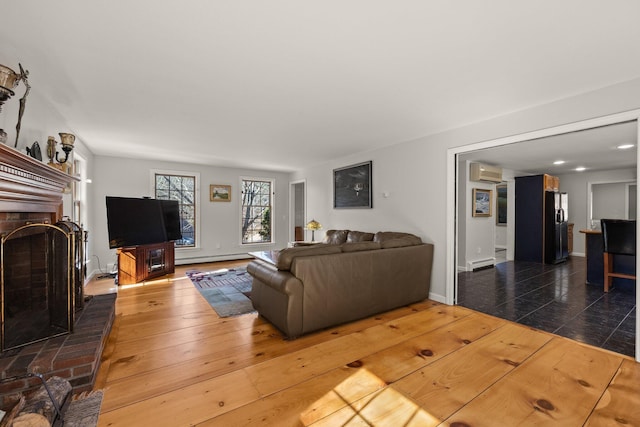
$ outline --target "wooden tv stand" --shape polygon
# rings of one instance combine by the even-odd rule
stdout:
[[[175,258],[174,241],[161,243],[118,248],[117,252],[118,272],[118,276],[117,281],[119,285],[127,285],[141,282],[175,272]]]

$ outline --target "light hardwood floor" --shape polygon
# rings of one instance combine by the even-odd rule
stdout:
[[[296,426],[514,426],[531,425],[580,426],[615,426],[640,425],[640,366],[633,359],[463,308],[426,301],[291,341],[283,340],[279,332],[255,314],[220,319],[183,273],[191,267],[206,271],[247,263],[243,261],[179,267],[169,280],[160,280],[135,287],[118,289],[117,314],[95,386],[105,390],[99,426],[228,426],[251,425]],[[89,283],[87,293],[109,291],[112,279]]]

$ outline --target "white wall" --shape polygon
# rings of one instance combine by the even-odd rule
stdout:
[[[199,243],[198,248],[176,249],[176,264],[183,264],[246,257],[248,251],[276,249],[286,247],[288,239],[288,210],[289,174],[282,173],[243,169],[212,167],[198,165],[101,156],[95,156],[93,175],[94,220],[95,226],[91,235],[95,253],[100,260],[102,271],[106,271],[106,265],[116,261],[116,251],[108,248],[108,238],[106,217],[105,196],[138,197],[148,196],[153,197],[153,190],[151,186],[151,171],[156,169],[199,173]],[[275,179],[275,200],[272,217],[274,224],[272,229],[275,242],[272,244],[242,245],[240,233],[240,181],[241,177],[266,178]],[[227,203],[209,201],[209,184],[227,184],[232,186],[232,201]]]
[[[458,252],[457,269],[461,271],[468,270],[468,263],[495,257],[495,249],[499,247],[507,250],[506,256],[509,261],[513,259],[514,246],[515,212],[514,202],[515,196],[514,171],[507,169],[503,169],[502,174],[503,183],[507,183],[507,226],[496,226],[497,209],[496,200],[497,194],[496,190],[497,184],[469,181],[469,166],[472,160],[461,160],[458,164],[458,231],[457,236]],[[492,217],[472,217],[472,193],[474,188],[492,190]],[[459,156],[464,159],[469,156]]]
[[[495,234],[495,245],[496,249],[500,248],[501,249],[506,249],[507,245],[507,227],[502,225],[498,226],[499,225],[496,225]]]
[[[524,133],[611,114],[640,108],[640,78],[631,81],[504,116],[385,148],[364,153],[355,154],[344,158],[302,170],[294,174],[294,179],[307,179],[308,216],[315,218],[328,228],[347,228],[366,231],[385,230],[395,230],[415,233],[435,245],[434,263],[431,291],[433,299],[444,300],[446,293],[445,286],[447,245],[453,244],[446,240],[447,169],[455,166],[447,164],[447,149]],[[332,169],[369,160],[373,160],[373,209],[336,210],[332,209]],[[389,194],[388,198],[381,196],[385,191]]]
[[[495,184],[484,182],[475,182],[469,180],[470,161],[464,162],[464,170],[466,178],[465,187],[463,192],[459,186],[459,203],[464,200],[465,210],[459,209],[458,214],[459,224],[461,224],[463,217],[466,224],[465,229],[465,235],[459,232],[458,245],[464,238],[465,244],[464,261],[459,260],[458,264],[458,268],[465,267],[469,271],[468,263],[476,261],[492,259],[495,255],[495,235],[496,231],[495,218],[495,199],[496,195]],[[491,205],[492,215],[489,217],[473,217],[473,189],[486,190],[491,190]],[[458,185],[462,184],[462,178]]]
[[[575,255],[584,255],[585,251],[585,234],[578,232],[582,229],[590,229],[588,198],[588,183],[634,180],[636,179],[636,169],[623,169],[604,171],[575,173],[563,175],[559,175],[560,183],[560,191],[568,193],[569,203],[568,222],[574,222],[574,242],[573,251]]]

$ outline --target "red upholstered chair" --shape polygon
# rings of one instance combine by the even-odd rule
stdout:
[[[604,291],[608,292],[612,284],[614,278],[620,278],[636,280],[635,263],[633,274],[618,272],[614,272],[614,255],[619,255],[636,256],[636,220],[630,220],[606,219],[601,219],[601,225],[604,249]]]

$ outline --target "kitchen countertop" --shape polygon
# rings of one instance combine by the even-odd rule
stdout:
[[[599,229],[582,229],[578,231],[581,233],[588,234],[602,234],[602,231]]]

